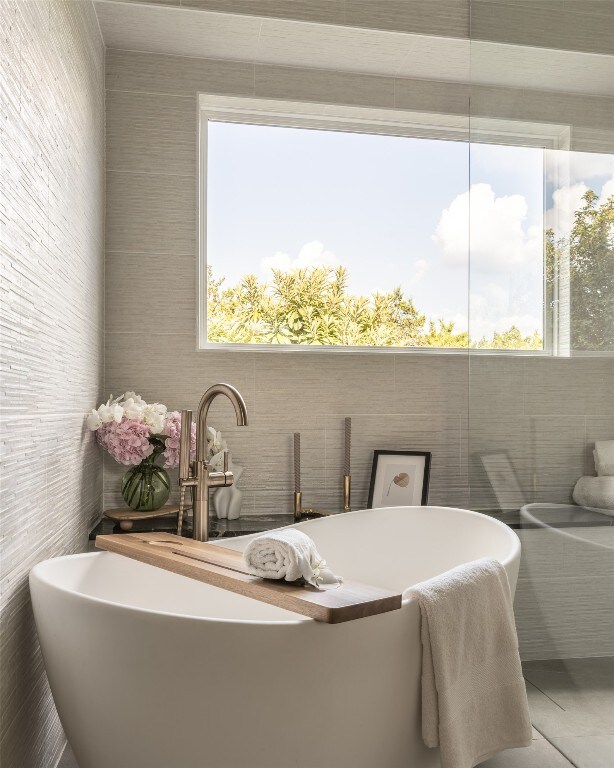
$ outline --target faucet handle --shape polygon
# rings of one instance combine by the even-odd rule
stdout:
[[[183,409],[181,413],[180,453],[179,454],[179,480],[187,480],[190,476],[190,457],[192,422],[192,411]]]
[[[212,471],[207,472],[207,484],[212,487],[229,486],[233,484],[234,478],[232,471],[229,470],[229,453],[226,448],[223,452],[223,469],[211,472]]]
[[[181,535],[184,515],[186,507],[186,482],[190,477],[190,457],[192,422],[192,410],[182,410],[181,417],[180,451],[179,458],[179,493],[180,493],[177,523],[177,535]]]

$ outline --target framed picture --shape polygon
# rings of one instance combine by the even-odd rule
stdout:
[[[403,451],[391,451],[375,450],[374,455],[367,508],[401,506],[418,506],[427,504],[430,472],[431,452]]]
[[[480,455],[483,466],[501,511],[517,511],[527,502],[509,455],[506,451],[502,451]]]

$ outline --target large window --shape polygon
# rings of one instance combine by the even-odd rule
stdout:
[[[553,345],[553,307],[559,308],[563,268],[555,264],[551,226],[564,193],[557,194],[557,154],[541,147],[469,142],[463,126],[400,125],[353,114],[344,119],[332,112],[316,118],[271,111],[204,110],[202,139],[202,229],[201,344],[399,349],[412,348],[551,350]],[[556,227],[572,226],[558,218]]]

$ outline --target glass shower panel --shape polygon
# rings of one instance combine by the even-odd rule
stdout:
[[[471,508],[493,515],[515,528],[524,548],[514,609],[534,726],[578,768],[614,765],[614,605],[614,469],[607,452],[614,449],[614,2],[571,0],[471,0],[471,65],[469,239],[469,406],[468,447]]]

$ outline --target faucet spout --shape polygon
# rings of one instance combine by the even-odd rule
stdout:
[[[231,402],[235,410],[238,426],[247,426],[248,420],[246,405],[244,399],[236,388],[228,384],[220,383],[212,386],[203,394],[197,412],[197,461],[206,461],[207,447],[207,418],[210,407],[215,398],[219,395],[225,395]]]
[[[182,516],[186,488],[191,486],[193,501],[193,538],[199,541],[207,541],[209,522],[209,488],[232,485],[234,478],[228,467],[228,456],[226,451],[223,471],[211,471],[207,463],[207,420],[209,409],[214,399],[219,395],[224,395],[230,400],[235,410],[238,426],[247,426],[248,420],[245,401],[237,389],[227,384],[214,384],[202,396],[197,413],[196,458],[191,473],[186,465],[189,454],[191,412],[184,411],[182,415],[182,423],[180,457],[183,461],[180,465],[179,479],[180,487],[180,520]]]

